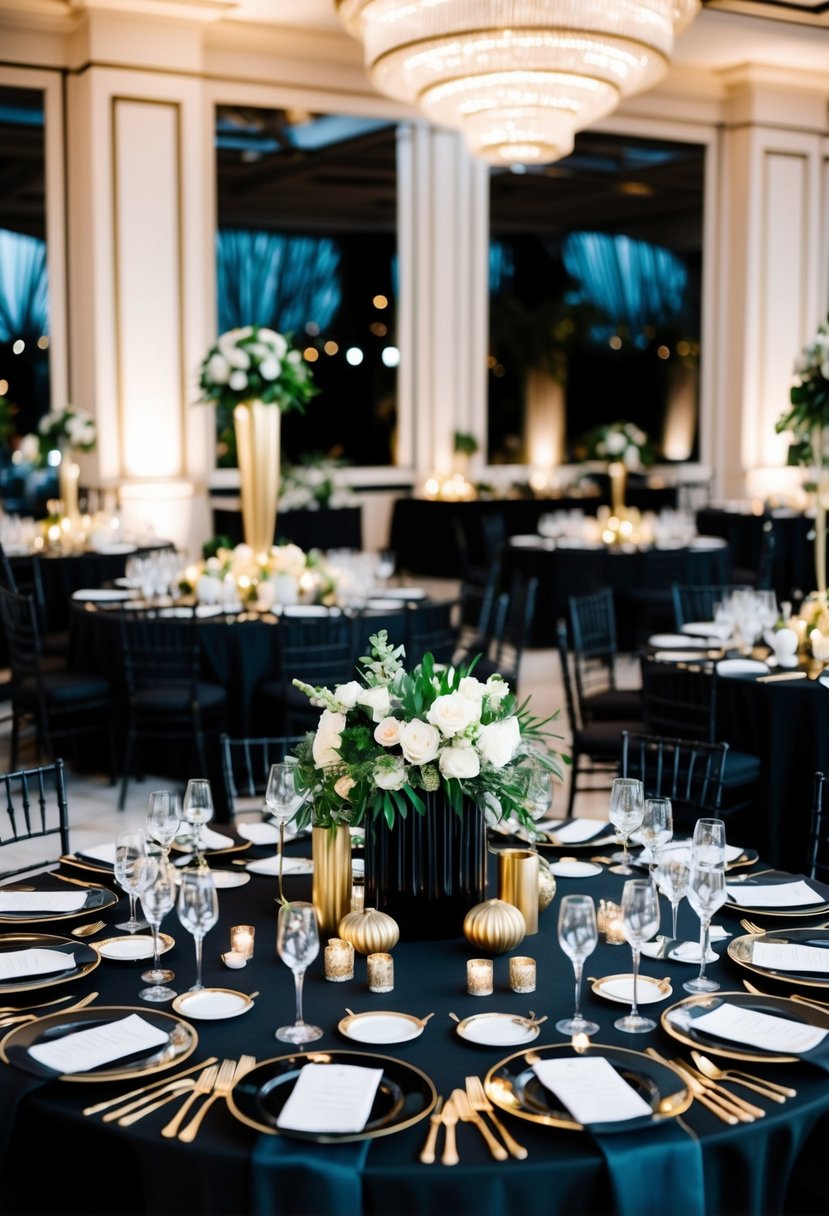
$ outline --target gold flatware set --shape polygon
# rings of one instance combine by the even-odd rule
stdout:
[[[0,1030],[26,1023],[39,1021],[39,1015],[28,1013],[18,1015],[6,1015],[0,1016]],[[70,1013],[81,1010],[88,1006],[99,996],[99,992],[93,992],[75,1003],[64,1008],[60,1013]],[[38,1008],[37,1005],[30,1008]]]
[[[735,1085],[740,1085],[771,1101],[782,1103],[797,1094],[795,1090],[737,1070],[721,1069],[699,1052],[692,1050],[692,1063],[679,1058],[669,1059],[660,1055],[653,1047],[648,1047],[645,1052],[651,1058],[675,1069],[680,1074],[697,1101],[724,1122],[730,1125],[753,1122],[766,1116],[765,1109],[739,1096],[721,1082],[729,1081]]]
[[[471,1123],[482,1136],[493,1159],[503,1162],[511,1155],[517,1159],[526,1159],[528,1151],[514,1139],[497,1117],[480,1078],[476,1076],[466,1076],[465,1089],[455,1088],[448,1099],[439,1097],[430,1117],[430,1125],[426,1140],[419,1159],[422,1163],[431,1164],[435,1162],[438,1135],[441,1127],[445,1127],[445,1141],[440,1163],[451,1166],[459,1163],[456,1130],[458,1122]],[[486,1115],[500,1136],[503,1143],[499,1140],[485,1121]]]

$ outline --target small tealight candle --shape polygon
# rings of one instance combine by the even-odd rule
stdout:
[[[232,969],[240,969],[246,967],[246,959],[243,953],[235,951],[229,951],[222,954],[222,959],[226,966]]]
[[[491,959],[472,959],[467,962],[467,992],[472,995],[490,995],[493,991],[493,964]]]
[[[253,957],[254,947],[255,927],[248,925],[232,926],[230,932],[231,951],[241,954],[244,959],[248,960]]]
[[[530,993],[536,990],[536,964],[535,959],[525,956],[516,956],[509,959],[509,988],[516,993]]]
[[[354,947],[350,942],[338,938],[330,939],[324,951],[324,971],[325,979],[334,982],[342,982],[353,979],[354,974]]]
[[[610,901],[601,900],[597,914],[597,922],[599,930],[608,944],[624,944],[627,940],[624,933],[622,915],[620,906]]]
[[[368,987],[371,992],[383,993],[392,991],[394,986],[394,966],[391,954],[385,953],[374,953],[367,956]]]

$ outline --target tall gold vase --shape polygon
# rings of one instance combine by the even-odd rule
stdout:
[[[608,466],[608,472],[610,480],[611,503],[613,514],[619,517],[624,513],[627,477],[627,468],[622,461],[612,461]]]
[[[336,936],[341,919],[350,911],[352,888],[352,863],[350,829],[347,825],[340,825],[332,828],[312,827],[312,852],[313,866],[312,899],[320,930],[329,932]]]
[[[258,554],[268,553],[274,541],[279,493],[280,461],[281,410],[277,404],[265,404],[257,399],[236,405],[234,412],[234,425],[240,474],[243,524],[245,542]]]
[[[79,516],[79,488],[80,472],[79,467],[73,456],[71,449],[67,447],[61,450],[61,460],[58,468],[59,490],[63,515],[73,520]]]

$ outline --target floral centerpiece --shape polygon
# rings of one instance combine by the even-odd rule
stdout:
[[[817,517],[815,537],[815,563],[818,595],[825,603],[827,596],[826,555],[826,512],[829,505],[829,328],[824,324],[819,327],[813,340],[804,347],[794,364],[794,380],[790,389],[790,407],[776,422],[776,432],[791,432],[793,441],[788,462],[814,468],[813,486],[816,498]]]
[[[94,451],[97,441],[97,430],[95,420],[91,413],[69,405],[65,409],[49,412],[40,419],[37,433],[24,436],[21,441],[20,452],[23,461],[39,466],[51,463],[50,452],[57,451],[61,454],[58,466],[59,490],[64,516],[75,519],[79,516],[79,504],[78,497],[80,470],[74,458],[76,453]]]
[[[248,545],[242,544],[234,547],[217,546],[213,553],[202,562],[187,567],[178,578],[179,588],[183,594],[194,594],[200,603],[254,605],[263,611],[279,605],[305,603],[331,604],[335,601],[336,585],[335,576],[319,550],[304,551],[294,544],[275,545],[265,554],[258,554]]]
[[[360,658],[359,678],[329,690],[294,680],[293,684],[322,709],[318,726],[297,748],[297,786],[311,793],[296,816],[299,826],[365,825],[366,835],[366,901],[391,912],[399,921],[440,922],[441,908],[451,908],[448,923],[484,898],[486,881],[486,821],[514,817],[529,827],[533,820],[527,809],[530,771],[521,764],[537,753],[553,775],[560,775],[558,754],[547,746],[547,724],[558,715],[541,720],[530,713],[528,700],[519,703],[508,682],[498,675],[480,681],[474,674],[475,662],[457,667],[437,665],[427,653],[410,672],[402,665],[403,647],[390,644],[385,630],[370,637],[371,655]]]
[[[614,516],[621,517],[625,510],[625,491],[628,472],[648,466],[653,462],[653,451],[648,435],[634,424],[623,420],[595,428],[587,434],[583,442],[587,457],[607,461],[611,485],[611,497]]]
[[[279,503],[281,510],[307,509],[314,510],[326,508],[336,509],[353,505],[357,498],[349,486],[340,485],[337,474],[344,467],[344,462],[329,458],[309,456],[299,463],[283,467]]]
[[[313,383],[310,369],[300,350],[292,346],[287,336],[265,327],[249,325],[224,332],[206,354],[201,366],[199,380],[202,402],[216,404],[221,410],[232,412],[240,475],[245,541],[258,553],[267,553],[274,539],[279,493],[281,413],[293,410],[301,411],[318,391]]]

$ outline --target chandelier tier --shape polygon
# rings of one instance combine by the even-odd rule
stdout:
[[[471,152],[496,165],[549,163],[571,153],[576,133],[612,112],[624,97],[652,87],[667,73],[676,35],[692,20],[700,6],[699,0],[335,0],[345,28],[363,43],[367,76],[379,92],[417,107],[430,121],[461,131]]]

